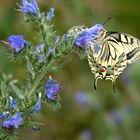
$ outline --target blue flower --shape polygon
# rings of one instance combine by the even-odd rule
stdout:
[[[89,98],[87,94],[88,93],[83,92],[80,92],[76,93],[76,94],[75,98],[78,103],[82,106],[86,106],[89,105]]]
[[[119,111],[115,110],[112,110],[110,115],[111,115],[112,120],[117,124],[120,124],[122,121],[122,117]]]
[[[24,39],[22,35],[12,35],[8,37],[7,41],[13,50],[17,53],[21,51],[22,49],[28,45],[30,44],[25,40]]]
[[[80,134],[78,138],[80,139],[78,140],[93,140],[95,137],[94,133],[89,129],[84,129],[86,130],[83,130]]]
[[[39,12],[38,4],[37,4],[36,0],[33,0],[29,2],[29,0],[22,0],[22,4],[21,8],[22,12],[28,15],[33,15],[37,16]]]
[[[95,25],[88,29],[87,29],[90,34],[91,34],[94,39],[99,35],[99,33],[103,28],[104,27],[100,24],[95,24]]]
[[[17,113],[10,118],[3,122],[2,125],[4,128],[9,129],[14,128],[18,128],[18,126],[23,124],[23,119],[21,118],[22,112],[19,112]]]
[[[54,8],[50,8],[50,10],[47,14],[47,20],[51,20],[52,18],[53,16],[54,18]]]
[[[41,108],[41,93],[39,93],[37,102],[34,107],[34,111],[37,113],[39,113]]]
[[[61,87],[62,89],[62,86],[60,84],[56,83],[56,81],[52,79],[49,79],[46,84],[45,89],[45,94],[49,101],[50,100],[55,100],[57,97],[58,92]]]
[[[89,48],[90,43],[92,38],[91,34],[86,31],[82,31],[84,32],[80,33],[75,41],[75,43],[78,47],[85,48]]]
[[[75,41],[75,44],[79,47],[85,48],[89,48],[91,42],[93,42],[93,43],[95,46],[95,51],[98,52],[100,48],[99,47],[96,41],[96,39],[98,36],[100,32],[103,28],[104,27],[100,24],[96,24],[96,25],[90,28],[87,28],[81,32],[78,36]]]

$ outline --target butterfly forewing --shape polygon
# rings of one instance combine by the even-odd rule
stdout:
[[[121,48],[125,49],[124,50],[125,55],[126,53],[127,59],[127,63],[130,64],[135,61],[140,57],[140,40],[130,35],[123,33],[111,32],[107,32],[106,38],[108,38],[108,41],[116,43],[116,45],[114,45],[117,50]]]

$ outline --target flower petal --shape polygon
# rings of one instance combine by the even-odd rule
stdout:
[[[47,14],[47,20],[51,20],[52,18],[53,16],[54,18],[54,8],[50,8],[50,10]]]

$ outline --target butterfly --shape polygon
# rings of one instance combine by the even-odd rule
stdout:
[[[70,36],[74,35],[75,37],[75,45],[81,48],[86,48],[88,62],[92,72],[95,76],[94,86],[95,90],[97,87],[97,83],[98,79],[111,80],[113,84],[113,90],[114,90],[116,78],[121,74],[128,64],[130,64],[137,60],[140,56],[140,40],[128,34],[124,33],[117,32],[107,31],[102,24],[97,24],[89,28],[88,28],[84,26],[77,26],[73,27],[69,30],[67,34]]]

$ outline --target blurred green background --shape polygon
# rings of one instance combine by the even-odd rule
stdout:
[[[75,53],[67,57],[68,63],[60,70],[56,72],[53,76],[58,81],[63,84],[64,89],[61,94],[62,100],[61,99],[62,108],[56,111],[52,111],[49,107],[44,105],[40,115],[34,116],[34,120],[39,121],[45,124],[40,131],[30,129],[21,131],[20,139],[23,140],[31,140],[29,139],[38,140],[129,140],[140,139],[140,60],[129,66],[127,68],[119,77],[116,82],[116,91],[114,95],[112,88],[111,81],[105,81],[99,80],[97,91],[94,90],[93,86],[94,76],[91,72],[87,62],[87,60],[81,61]],[[58,34],[62,35],[71,27],[77,25],[82,25],[91,26],[97,23],[103,23],[109,16],[113,19],[106,24],[106,30],[115,31],[128,33],[140,39],[140,0],[67,0],[38,0],[41,10],[47,11],[51,6],[55,7],[55,17],[53,20]],[[31,26],[22,22],[23,17],[21,13],[14,10],[17,8],[16,3],[21,1],[11,0],[3,0],[0,5],[0,39],[5,39],[12,34],[23,34],[26,39],[36,43],[36,39],[34,36],[36,33]],[[8,55],[9,51],[1,45],[0,48],[0,72],[8,73],[12,73],[14,77],[24,81],[26,71],[24,62],[16,63],[11,62]]]

